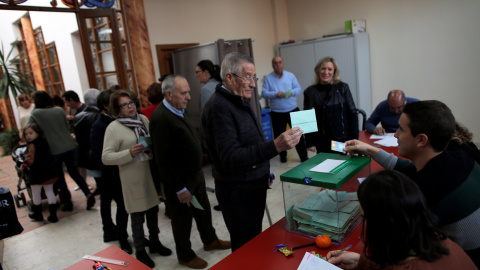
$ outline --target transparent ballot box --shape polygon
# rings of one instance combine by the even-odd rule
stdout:
[[[358,178],[367,177],[370,173],[370,157],[349,156],[338,154],[320,153],[303,163],[291,169],[280,176],[283,192],[285,213],[287,222],[286,229],[291,232],[314,238],[318,235],[328,235],[334,244],[342,244],[361,222],[360,213],[360,206],[356,192],[360,183]],[[328,172],[317,172],[310,170],[318,165],[326,168]]]

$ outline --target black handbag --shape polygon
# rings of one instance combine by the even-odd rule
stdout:
[[[14,235],[20,234],[24,230],[17,218],[15,204],[11,193],[9,189],[4,187],[0,187],[0,240]]]

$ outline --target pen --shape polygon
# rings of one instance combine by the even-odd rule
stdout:
[[[341,250],[337,253],[334,255],[332,256],[335,257],[339,255],[343,252],[347,250],[353,246],[351,245],[348,246]]]
[[[317,244],[314,242],[309,244],[308,244],[295,247],[292,248],[292,251],[300,248],[311,246]]]

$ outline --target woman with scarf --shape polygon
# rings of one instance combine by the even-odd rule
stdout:
[[[118,165],[126,211],[131,215],[132,233],[137,259],[152,268],[156,265],[147,254],[145,249],[146,243],[143,227],[145,220],[149,231],[149,243],[150,253],[158,252],[160,255],[167,256],[171,254],[171,250],[163,246],[159,240],[158,213],[159,196],[155,187],[151,174],[149,161],[154,157],[149,149],[150,141],[150,135],[148,130],[149,120],[144,116],[137,113],[136,99],[132,92],[125,90],[113,92],[110,99],[110,113],[117,119],[108,126],[105,133],[102,161],[105,165]]]

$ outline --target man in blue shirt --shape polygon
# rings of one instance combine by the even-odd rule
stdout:
[[[287,124],[291,127],[290,112],[299,111],[296,100],[297,95],[301,94],[302,90],[294,74],[283,70],[284,66],[283,59],[279,56],[277,56],[272,59],[272,66],[274,71],[266,76],[263,85],[262,96],[271,100],[270,101],[271,113],[270,113],[274,135],[275,139],[286,130]],[[296,147],[297,152],[302,162],[308,159],[308,156],[303,135]],[[280,158],[282,163],[287,162],[287,152],[285,151],[280,152]]]
[[[387,99],[379,103],[371,115],[366,122],[366,130],[371,133],[379,135],[382,135],[386,132],[395,132],[399,128],[398,121],[405,105],[406,104],[411,102],[420,101],[414,98],[406,97],[402,90],[393,90],[388,93]],[[382,123],[380,127],[376,127],[378,123]]]

